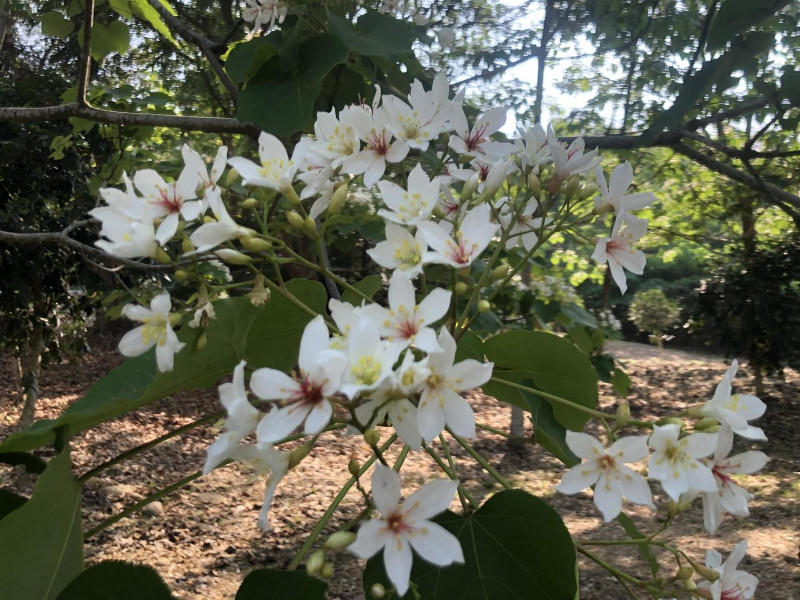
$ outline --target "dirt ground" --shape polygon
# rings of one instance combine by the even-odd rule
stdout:
[[[263,497],[263,484],[244,467],[229,465],[191,483],[146,511],[126,518],[85,541],[87,563],[118,558],[155,566],[179,599],[231,599],[246,573],[257,567],[285,567],[348,476],[347,463],[352,456],[362,461],[369,455],[361,440],[337,432],[325,435],[309,457],[281,482],[270,517],[271,532],[259,532],[256,521]],[[737,541],[748,540],[748,556],[739,567],[759,576],[758,599],[800,600],[800,375],[788,371],[784,380],[766,380],[768,411],[758,424],[765,429],[769,442],[750,445],[737,438],[735,450],[760,449],[772,458],[760,474],[741,478],[741,484],[755,494],[747,521],[727,517],[716,537],[703,533],[700,501],[679,516],[666,537],[700,562],[707,548],[716,548],[726,555]],[[634,418],[647,419],[675,412],[688,405],[709,399],[728,364],[720,358],[614,341],[610,348],[624,363],[632,381],[629,398]],[[110,469],[88,482],[83,495],[85,531],[158,489],[202,468],[205,451],[218,432],[211,426],[203,426],[168,441]],[[553,492],[562,471],[558,462],[536,446],[510,447],[503,437],[480,432],[474,446],[508,479],[552,503],[574,535],[582,540],[622,538],[626,535],[616,523],[604,524],[587,491],[569,498]],[[76,474],[117,455],[220,408],[215,389],[174,396],[81,434],[72,444]],[[111,340],[95,340],[92,351],[75,362],[52,366],[43,374],[38,418],[54,418],[86,391],[91,383],[122,362]],[[613,576],[581,557],[581,597],[588,600],[628,598]],[[10,433],[20,411],[9,359],[0,355],[0,440]],[[337,554],[330,598],[362,599],[358,560],[346,554]],[[473,461],[452,443],[460,477],[474,496],[481,500],[499,488]],[[479,422],[505,431],[508,425],[510,408],[480,394],[469,397]],[[406,494],[438,471],[429,456],[411,455],[403,470]],[[643,531],[652,531],[665,517],[666,497],[660,492],[655,499],[659,512],[626,503],[625,509]],[[644,576],[648,567],[627,549],[599,553],[607,560]],[[332,532],[360,511],[360,495],[352,489],[326,530]],[[734,384],[737,391],[753,393],[745,368]],[[619,399],[603,384],[601,406],[611,409]],[[14,474],[0,467],[0,487],[8,485]],[[37,451],[47,458],[48,450]]]

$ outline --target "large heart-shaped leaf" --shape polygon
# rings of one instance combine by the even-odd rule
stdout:
[[[27,450],[54,442],[56,429],[62,428],[65,435],[69,436],[105,421],[179,391],[211,387],[223,376],[231,372],[240,361],[246,359],[252,368],[269,367],[287,371],[296,364],[302,333],[311,316],[280,295],[275,294],[264,307],[256,307],[243,297],[214,302],[216,317],[206,329],[207,343],[202,350],[194,349],[199,331],[185,327],[177,335],[188,346],[176,355],[173,372],[158,373],[154,350],[130,359],[92,387],[85,396],[74,403],[57,419],[39,421],[26,431],[10,436],[0,446],[0,451]],[[324,312],[326,297],[323,286],[316,282],[297,279],[288,282],[287,289],[314,312]]]
[[[103,561],[85,570],[76,578],[58,595],[57,600],[174,600],[171,592],[160,576],[152,567],[134,564],[122,561]]]
[[[70,456],[67,449],[51,460],[43,474],[39,478],[31,498],[0,521],[0,590],[3,598],[49,600],[56,598],[60,591],[77,575],[83,570],[80,485],[71,472]]]
[[[434,520],[456,536],[461,544],[466,563],[439,568],[415,556],[411,577],[420,597],[430,600],[513,600],[571,600],[578,596],[575,546],[560,516],[547,504],[529,493],[519,490],[505,490],[494,495],[476,512],[468,516],[460,516],[448,511]],[[368,594],[371,586],[379,582],[388,589],[391,585],[386,577],[382,552],[368,561],[363,578],[364,590]],[[403,598],[414,598],[410,590]]]
[[[289,571],[263,568],[251,571],[244,580],[236,595],[234,600],[322,600],[326,599],[327,584],[301,571]]]
[[[336,36],[352,51],[367,56],[379,56],[390,60],[412,52],[412,46],[418,34],[418,27],[408,21],[401,21],[389,15],[375,12],[368,12],[359,18],[355,26],[348,20],[332,13],[329,17],[329,31]]]
[[[521,384],[526,379],[532,381],[535,388],[594,410],[598,398],[597,373],[588,356],[571,343],[554,334],[537,331],[510,331],[493,336],[484,342],[484,350],[487,358],[495,363],[493,377]],[[564,404],[549,401],[556,421],[565,427],[580,432],[588,419],[585,412]],[[512,403],[526,410],[530,407],[517,391],[496,381],[491,381],[483,386],[484,391],[502,401]]]

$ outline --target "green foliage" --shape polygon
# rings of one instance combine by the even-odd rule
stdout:
[[[290,571],[263,568],[251,571],[245,578],[236,595],[234,600],[322,600],[326,599],[327,584],[320,580],[300,571]]]
[[[214,386],[219,378],[231,372],[240,361],[246,358],[252,368],[269,367],[288,371],[295,363],[303,331],[311,316],[278,294],[264,306],[259,308],[242,298],[233,298],[219,301],[214,304],[217,317],[205,330],[208,342],[201,351],[194,347],[200,331],[183,327],[178,336],[188,347],[176,355],[174,371],[162,373],[157,372],[154,350],[128,360],[94,385],[85,396],[69,406],[58,419],[39,421],[26,431],[9,436],[0,445],[2,451],[27,450],[54,442],[57,432],[71,436],[90,427],[179,391]],[[304,280],[291,280],[286,287],[312,310],[321,313],[324,309],[326,295],[321,284]]]
[[[332,13],[329,19],[329,28],[331,33],[340,39],[343,44],[352,51],[365,56],[377,56],[392,60],[409,54],[415,40],[423,29],[411,23],[399,20],[390,15],[373,12],[367,12],[360,17],[354,25],[348,20]]]
[[[72,475],[69,450],[65,450],[51,461],[37,482],[33,495],[30,499],[0,521],[0,588],[7,598],[54,600],[62,590],[83,568],[80,485]]]
[[[376,293],[382,289],[383,281],[381,275],[369,275],[360,281],[353,284],[353,287],[357,289],[368,297],[373,298]],[[350,290],[346,290],[342,296],[342,301],[358,306],[364,301],[363,297]]]
[[[571,451],[566,443],[566,428],[555,419],[552,408],[548,402],[529,392],[519,391],[527,404],[527,408],[530,412],[530,419],[534,426],[533,439],[554,455],[558,459],[562,461],[568,468],[580,463],[580,459]],[[523,384],[532,387],[534,382],[524,379]]]
[[[680,310],[677,304],[667,298],[662,290],[656,288],[637,292],[629,308],[629,318],[637,327],[640,331],[650,333],[657,336],[661,336],[671,327],[676,324],[680,316]]]
[[[433,519],[458,538],[464,553],[465,563],[441,568],[415,559],[411,575],[412,585],[416,585],[418,596],[427,600],[448,600],[454,598],[468,598],[472,600],[505,600],[511,597],[526,597],[544,600],[569,600],[578,597],[577,565],[575,548],[569,533],[557,513],[545,502],[522,490],[504,490],[494,495],[476,512],[463,517],[448,511]],[[374,583],[382,583],[388,590],[391,586],[386,577],[382,557],[380,553],[368,561],[363,578],[365,595]],[[403,598],[415,598],[411,590]]]
[[[511,331],[493,336],[484,342],[484,350],[487,358],[494,363],[493,378],[521,384],[525,380],[531,380],[537,389],[572,401],[593,410],[597,402],[597,372],[588,357],[571,343],[554,334],[535,331]],[[554,417],[556,421],[565,427],[580,432],[589,417],[584,412],[567,405],[551,402]],[[486,393],[501,400],[528,409],[528,404],[519,391],[496,381],[492,381],[482,387]]]
[[[70,582],[64,590],[57,596],[57,600],[174,600],[167,586],[155,570],[151,567],[120,561],[104,561],[88,568]]]

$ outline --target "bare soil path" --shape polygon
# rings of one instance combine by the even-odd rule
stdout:
[[[232,599],[244,575],[255,567],[285,567],[348,476],[348,458],[365,459],[369,454],[360,439],[333,433],[323,438],[311,455],[281,483],[270,518],[271,532],[259,532],[256,521],[263,497],[263,484],[244,467],[229,465],[183,488],[143,514],[134,514],[86,541],[87,562],[118,558],[150,564],[159,571],[179,599]],[[748,521],[727,517],[716,537],[703,532],[700,502],[679,516],[667,536],[701,563],[706,549],[716,548],[726,555],[737,541],[748,540],[749,554],[740,567],[761,578],[757,597],[772,600],[800,600],[800,375],[788,371],[784,380],[766,380],[768,412],[760,422],[770,441],[753,445],[737,440],[734,452],[751,448],[765,451],[772,459],[761,473],[742,478],[741,484],[755,494]],[[609,348],[624,362],[632,381],[629,398],[634,418],[651,418],[675,412],[688,405],[709,399],[728,363],[720,358],[615,341]],[[87,530],[132,503],[202,467],[206,449],[217,433],[208,425],[171,440],[109,470],[86,484],[84,495],[84,526]],[[617,523],[604,524],[586,492],[570,498],[553,492],[563,468],[539,447],[510,447],[502,437],[480,432],[474,446],[506,477],[552,503],[577,538],[606,539],[625,536]],[[88,431],[73,441],[73,459],[77,473],[220,408],[216,390],[177,395]],[[93,351],[75,362],[52,366],[43,374],[38,418],[54,418],[104,374],[122,362],[111,340],[96,340]],[[590,600],[622,599],[628,597],[610,574],[581,559],[581,597]],[[348,600],[362,598],[358,560],[343,553],[337,557],[330,597]],[[10,433],[19,411],[10,362],[0,355],[0,440]],[[479,500],[499,489],[471,459],[453,445],[460,477]],[[511,410],[477,393],[470,398],[479,422],[505,431]],[[403,469],[405,490],[413,489],[438,471],[427,456],[412,456]],[[653,530],[665,517],[666,497],[657,495],[658,512],[626,504],[626,510],[642,530]],[[644,575],[648,567],[632,553],[619,550],[601,553],[605,559]],[[345,499],[328,531],[356,515],[361,507],[355,490]],[[619,399],[603,384],[601,406],[612,410]],[[745,369],[736,380],[736,390],[753,393]],[[16,476],[0,466],[0,487],[8,485]]]

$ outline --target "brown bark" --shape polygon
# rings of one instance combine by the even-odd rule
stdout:
[[[22,393],[23,408],[18,425],[19,430],[26,430],[34,422],[36,403],[39,396],[39,380],[41,372],[41,363],[44,346],[44,326],[37,322],[26,347],[21,349],[19,360],[19,370]]]

